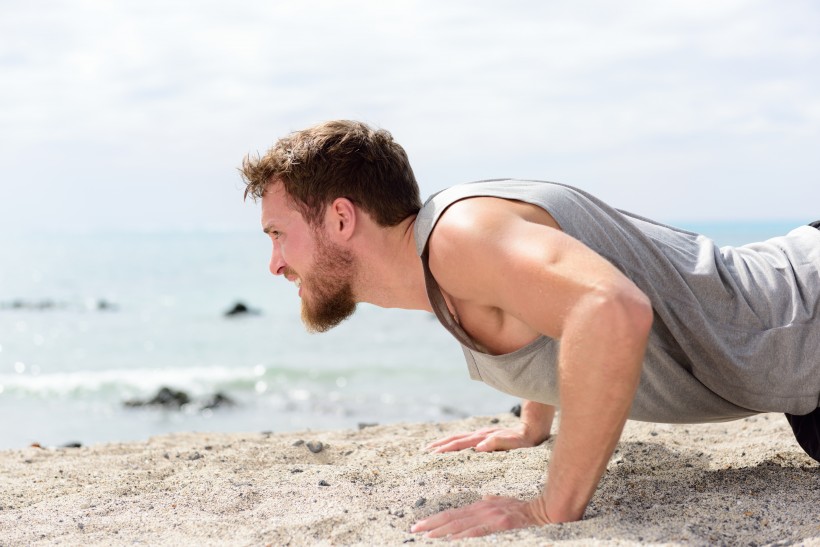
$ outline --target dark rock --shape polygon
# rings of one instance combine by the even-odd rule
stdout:
[[[300,439],[296,441],[291,445],[294,446],[300,446],[306,443],[305,442],[305,441]]]
[[[198,460],[202,458],[202,456],[199,452],[195,452],[189,456],[188,459],[189,461],[193,461]]]
[[[361,430],[365,429],[365,428],[378,426],[379,424],[375,422],[359,422],[358,425],[358,429]]]
[[[220,392],[217,392],[203,401],[201,404],[201,410],[211,410],[223,407],[235,406],[237,404],[233,400],[226,395]]]
[[[63,448],[81,448],[82,446],[83,445],[79,442],[69,442],[62,445]]]
[[[100,299],[97,303],[96,309],[99,311],[115,311],[119,308],[116,305],[111,303],[104,299]]]
[[[188,394],[182,391],[173,390],[167,387],[162,387],[153,398],[146,401],[136,400],[125,401],[124,406],[131,407],[155,406],[172,409],[178,409],[191,402]]]
[[[61,302],[50,299],[32,300],[15,299],[10,301],[0,302],[0,309],[46,311],[75,308],[76,309],[104,311],[116,311],[118,306],[104,299],[98,299],[94,304],[73,302]]]
[[[321,452],[324,448],[324,446],[322,442],[318,441],[310,441],[306,443],[307,448],[313,453],[315,454]]]
[[[462,418],[466,418],[470,415],[460,410],[453,407],[447,406],[445,405],[440,408],[441,412],[446,415],[450,416],[454,416]]]
[[[240,301],[235,303],[233,307],[224,313],[224,317],[229,317],[247,315],[258,315],[260,311],[249,308],[249,307]]]
[[[41,311],[66,307],[64,304],[48,299],[37,301],[28,301],[20,299],[16,299],[12,301],[0,303],[0,309],[5,308],[16,310],[30,310]]]
[[[426,502],[426,498],[422,497],[420,497],[415,503],[415,507],[420,507],[424,506]]]
[[[320,486],[329,486],[331,485],[324,480],[320,480],[318,484]]]
[[[518,404],[514,406],[513,406],[510,411],[515,416],[520,418],[521,414],[521,406],[522,405]]]
[[[492,418],[490,421],[491,424],[498,424],[500,420],[497,418]]]

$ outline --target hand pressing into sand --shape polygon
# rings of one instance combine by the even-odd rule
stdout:
[[[473,432],[459,433],[436,441],[426,446],[424,450],[440,453],[474,448],[480,452],[503,451],[536,446],[545,439],[528,436],[525,426],[522,424],[514,428],[487,427]]]
[[[495,496],[485,496],[482,500],[467,506],[442,512],[417,522],[410,530],[414,533],[427,532],[424,537],[456,539],[481,536],[501,531],[545,525],[552,523],[544,511],[540,498],[527,502],[512,498]]]
[[[462,450],[472,448],[480,452],[503,451],[536,446],[549,438],[556,409],[552,406],[525,400],[522,404],[521,411],[521,422],[518,426],[511,428],[485,428],[469,433],[460,433],[436,441],[426,446],[425,450],[437,453]]]

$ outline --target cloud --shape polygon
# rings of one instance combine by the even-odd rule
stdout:
[[[820,9],[810,2],[571,2],[426,2],[266,2],[114,3],[98,1],[37,3],[7,2],[0,8],[0,69],[4,73],[0,101],[0,222],[35,225],[38,215],[77,224],[68,211],[79,210],[87,228],[111,225],[173,227],[208,224],[246,226],[235,168],[244,153],[265,148],[284,133],[327,118],[356,117],[389,128],[407,148],[426,192],[463,180],[509,175],[561,179],[652,215],[712,217],[728,214],[718,204],[735,199],[745,204],[736,216],[808,214],[808,205],[791,207],[788,194],[775,201],[746,196],[750,184],[764,188],[779,172],[778,190],[818,201],[811,179],[820,166],[813,152],[820,132],[818,78]],[[125,192],[134,207],[118,215],[106,210],[109,195]],[[689,191],[670,207],[661,196],[682,184]]]

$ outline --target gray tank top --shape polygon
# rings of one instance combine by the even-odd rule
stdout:
[[[518,397],[559,407],[557,363],[559,341],[542,336],[511,354],[491,355],[480,350],[449,312],[436,280],[428,268],[426,245],[438,219],[451,204],[462,199],[483,196],[511,199],[534,204],[549,212],[566,234],[574,237],[611,262],[650,298],[655,314],[639,385],[629,418],[638,420],[673,423],[693,423],[731,420],[762,412],[810,413],[820,404],[820,230],[804,225],[784,236],[739,247],[718,247],[707,237],[663,225],[613,208],[581,190],[552,182],[517,180],[489,180],[452,187],[429,198],[415,221],[415,241],[424,265],[428,295],[438,319],[461,343],[471,378]]]

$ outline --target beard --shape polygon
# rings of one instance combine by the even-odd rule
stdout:
[[[304,295],[302,299],[301,318],[307,330],[313,333],[326,332],[351,316],[356,311],[356,303],[351,284],[351,280],[355,271],[355,259],[352,253],[327,240],[320,232],[317,240],[313,271],[301,279]]]

